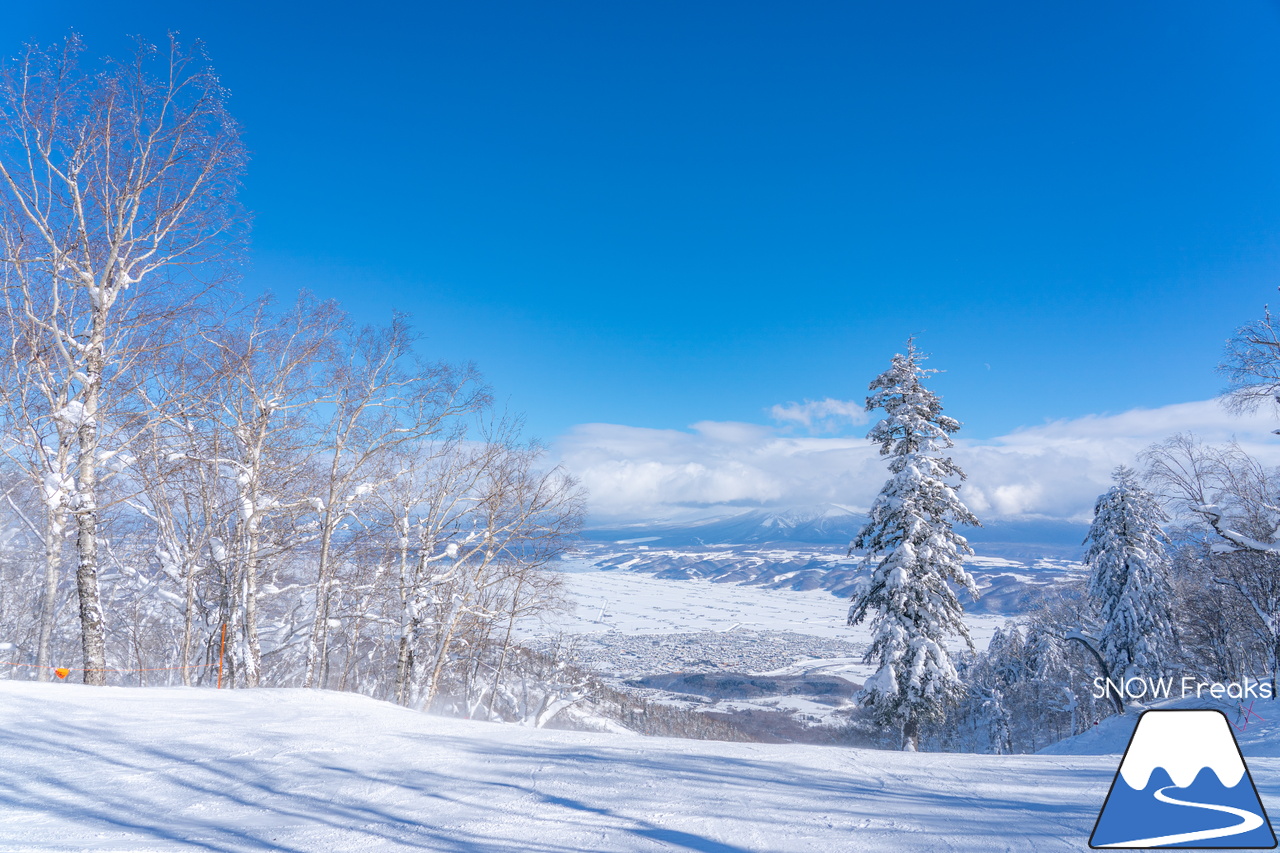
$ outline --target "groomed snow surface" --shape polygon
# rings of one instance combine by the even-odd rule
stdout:
[[[4,681],[0,683],[0,850],[9,851],[474,851],[577,853],[584,851],[823,851],[1082,851],[1117,767],[1116,756],[1040,756],[914,755],[824,747],[726,743],[547,731],[434,717],[352,694],[280,689],[91,688],[78,685]],[[1249,761],[1265,802],[1277,801],[1280,760]]]

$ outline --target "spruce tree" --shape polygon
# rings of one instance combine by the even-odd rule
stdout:
[[[880,454],[889,458],[890,476],[871,507],[869,519],[849,548],[862,551],[871,576],[862,579],[852,598],[847,622],[854,626],[869,618],[873,637],[864,662],[877,664],[877,673],[865,683],[860,699],[882,725],[901,726],[903,750],[917,750],[921,722],[941,716],[947,701],[957,699],[964,691],[945,645],[948,636],[960,637],[973,649],[952,583],[978,596],[974,581],[963,567],[962,556],[974,553],[964,537],[952,530],[955,524],[981,526],[956,493],[964,472],[942,452],[954,445],[949,436],[960,428],[960,422],[943,414],[940,399],[922,385],[922,379],[937,371],[919,366],[925,357],[917,353],[912,339],[908,341],[907,355],[895,354],[890,368],[871,382],[866,410],[883,410],[885,415],[866,436],[880,446]]]
[[[1085,541],[1088,546],[1085,559],[1091,570],[1088,592],[1096,607],[1101,628],[1097,633],[1098,652],[1109,671],[1105,675],[1118,679],[1141,675],[1158,676],[1173,639],[1173,618],[1168,606],[1173,594],[1168,578],[1169,562],[1163,547],[1167,539],[1159,524],[1168,519],[1152,494],[1137,485],[1135,471],[1122,465],[1113,472],[1115,483],[1095,504],[1095,517]]]

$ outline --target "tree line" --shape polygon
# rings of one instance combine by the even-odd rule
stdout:
[[[903,747],[1000,752],[1031,752],[1156,697],[1149,690],[1162,679],[1181,688],[1184,675],[1197,683],[1225,685],[1214,699],[1276,698],[1280,665],[1280,472],[1248,454],[1239,444],[1211,445],[1190,434],[1178,434],[1142,452],[1133,467],[1121,466],[1113,473],[1114,485],[1098,499],[1084,545],[1087,576],[1046,593],[1024,621],[999,629],[984,652],[972,647],[956,591],[977,592],[961,560],[973,551],[953,527],[980,523],[958,498],[964,474],[945,453],[960,423],[942,413],[941,401],[922,384],[929,373],[912,342],[871,385],[866,408],[885,412],[868,435],[888,458],[890,474],[850,552],[860,550],[869,571],[854,592],[848,622],[871,621],[872,641],[865,659],[877,667],[859,695],[862,718],[879,726]],[[1280,405],[1280,330],[1270,314],[1241,328],[1229,342],[1221,370],[1230,382],[1223,403],[1237,413]],[[946,649],[947,638],[959,639],[968,649],[955,656]]]
[[[474,366],[426,360],[407,316],[395,315],[383,326],[359,326],[337,304],[302,293],[294,300],[242,299],[232,289],[245,254],[250,217],[236,199],[248,159],[224,91],[200,46],[139,44],[129,59],[87,63],[78,37],[52,47],[29,46],[0,70],[0,504],[6,520],[0,562],[0,657],[47,680],[56,665],[83,672],[83,682],[284,685],[357,690],[421,708],[446,700],[497,716],[522,713],[510,683],[521,661],[511,638],[516,621],[559,605],[556,577],[543,570],[567,548],[582,519],[584,493],[569,474],[545,464],[543,448],[522,439],[520,418],[501,412]]]

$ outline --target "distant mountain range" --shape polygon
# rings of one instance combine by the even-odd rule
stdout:
[[[786,545],[847,546],[867,519],[865,515],[845,506],[827,504],[783,509],[757,509],[731,515],[688,521],[660,520],[622,524],[589,526],[583,533],[587,541],[624,545],[641,544],[653,547],[687,547],[733,545]],[[1083,554],[1082,542],[1089,527],[1085,524],[1037,519],[992,522],[981,528],[958,528],[979,554],[1018,560],[1032,560],[1040,558],[1077,559]]]

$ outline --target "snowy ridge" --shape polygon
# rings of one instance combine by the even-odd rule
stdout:
[[[660,547],[681,547],[725,545],[741,546],[774,543],[835,546],[841,554],[867,521],[865,510],[831,503],[821,505],[749,510],[735,514],[684,520],[658,520],[613,524],[596,523],[583,531],[586,539],[593,543],[632,544],[646,543]],[[1043,519],[987,520],[982,528],[964,528],[960,531],[979,552],[1025,562],[1044,557],[1073,561],[1079,558],[1087,525]]]
[[[865,568],[857,557],[847,557],[843,547],[823,546],[794,547],[762,546],[660,547],[615,543],[585,543],[574,557],[561,561],[561,570],[580,574],[602,570],[622,570],[628,573],[644,573],[666,580],[702,580],[797,592],[824,590],[846,601]],[[1044,558],[1024,562],[981,554],[963,560],[983,595],[974,603],[965,591],[960,594],[967,613],[1016,615],[1025,611],[1044,589],[1069,577],[1078,577],[1084,568],[1072,561]]]

